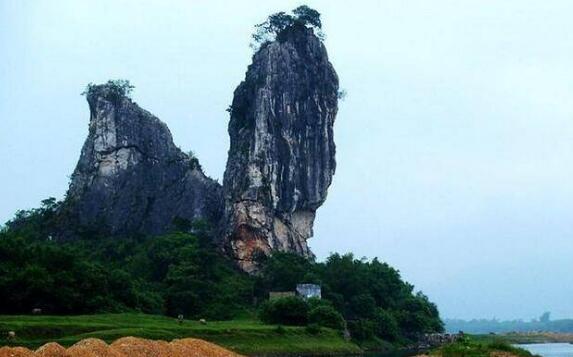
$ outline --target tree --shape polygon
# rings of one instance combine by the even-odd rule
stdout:
[[[338,311],[331,306],[325,305],[321,305],[323,306],[318,306],[310,310],[308,316],[308,321],[309,323],[340,330],[344,329],[345,323],[344,319]]]
[[[87,96],[88,98],[94,96],[101,96],[115,103],[119,102],[123,97],[131,98],[131,94],[135,86],[132,85],[129,80],[121,79],[115,80],[109,80],[104,84],[98,85],[91,83],[88,84],[85,89],[81,94]]]
[[[296,20],[300,21],[305,25],[309,25],[321,29],[322,25],[320,17],[321,16],[319,12],[305,5],[302,5],[293,10],[293,14],[296,16]]]
[[[540,322],[544,323],[548,323],[550,320],[550,312],[545,312],[539,317]]]
[[[352,318],[360,318],[371,319],[375,317],[376,311],[376,302],[374,298],[369,294],[363,294],[352,297],[349,302],[349,313]]]
[[[399,329],[398,324],[394,316],[390,312],[380,308],[378,308],[375,315],[374,319],[375,327],[375,332],[376,336],[388,341],[393,341],[397,339],[399,335]]]
[[[294,291],[297,284],[302,283],[311,282],[305,280],[307,273],[312,270],[312,263],[306,258],[293,253],[275,252],[273,255],[265,259],[262,263],[262,273],[258,279],[259,296],[265,296],[270,291]]]
[[[284,12],[279,12],[272,14],[262,23],[255,25],[255,31],[252,37],[254,42],[250,45],[255,49],[262,45],[274,40],[279,36],[288,30],[298,26],[299,27],[311,28],[316,31],[317,36],[321,39],[324,37],[321,31],[322,25],[319,12],[305,5],[302,5],[293,10],[292,11],[292,15]]]
[[[271,324],[298,325],[306,325],[308,318],[308,304],[300,298],[296,297],[285,297],[263,303],[260,309],[259,317],[264,323]]]

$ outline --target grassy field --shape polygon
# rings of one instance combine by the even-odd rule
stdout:
[[[441,347],[430,352],[430,356],[449,357],[490,357],[492,354],[500,356],[513,357],[541,357],[532,354],[526,350],[513,346],[507,341],[503,339],[481,336],[468,336],[461,340]]]
[[[92,337],[101,339],[109,343],[121,337],[128,336],[167,340],[186,337],[202,338],[243,354],[265,354],[280,353],[307,354],[318,353],[324,354],[337,353],[351,354],[362,352],[358,346],[350,342],[345,341],[338,331],[323,328],[316,334],[309,333],[304,327],[289,327],[279,328],[248,319],[241,320],[210,322],[203,324],[196,321],[184,321],[182,325],[172,318],[150,315],[126,313],[128,314],[108,314],[73,316],[30,316],[26,315],[10,316],[0,316],[0,345],[16,345],[36,348],[47,342],[54,341],[66,346],[70,346],[79,340]],[[16,340],[10,342],[6,338],[8,331],[16,331]]]
[[[506,341],[510,343],[516,344],[539,343],[549,343],[556,342],[569,343],[573,343],[573,333],[566,333],[544,332],[538,332],[534,333],[512,333],[496,335],[475,335],[475,339],[480,339],[485,341],[497,338],[501,338]]]
[[[573,343],[573,333],[547,332],[525,332],[523,333],[510,333],[499,335],[500,337],[509,342],[514,343],[547,343],[556,342]]]

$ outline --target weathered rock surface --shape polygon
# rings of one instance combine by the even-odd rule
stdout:
[[[268,255],[273,251],[287,251],[306,256],[312,256],[306,241],[312,236],[315,213],[325,200],[335,169],[335,146],[333,136],[333,125],[337,112],[338,90],[338,78],[329,60],[323,43],[316,37],[311,29],[295,26],[281,33],[276,40],[263,46],[253,57],[253,63],[249,66],[245,79],[235,90],[229,126],[230,148],[224,179],[225,205],[223,243],[230,254],[244,270],[251,272],[256,270],[256,259],[258,254]]]
[[[203,173],[197,160],[177,148],[166,125],[108,84],[91,87],[87,94],[90,111],[89,135],[85,142],[64,203],[61,209],[63,236],[83,235],[86,231],[102,235],[161,234],[171,229],[177,219],[189,221],[205,220],[218,229],[220,244],[244,271],[256,272],[256,259],[259,254],[268,255],[275,251],[286,251],[312,257],[306,241],[313,235],[313,225],[316,211],[324,202],[335,171],[335,149],[333,130],[338,101],[338,78],[329,60],[324,46],[311,29],[301,26],[292,26],[278,35],[275,41],[265,44],[257,51],[243,81],[235,90],[229,125],[230,147],[223,187]]]
[[[205,175],[196,159],[184,153],[174,145],[170,131],[164,123],[125,96],[116,96],[107,85],[96,86],[87,95],[90,112],[89,134],[83,146],[78,164],[73,174],[65,203],[66,213],[76,229],[89,230],[102,234],[118,235],[129,234],[159,234],[169,230],[176,218],[190,221],[201,219],[215,223],[219,221],[223,209],[222,190],[219,184]]]

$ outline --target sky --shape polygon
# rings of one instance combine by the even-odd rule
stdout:
[[[444,318],[467,318],[531,319],[551,310],[553,318],[573,318],[573,125],[573,2],[510,0],[360,1],[308,0],[306,4],[321,11],[329,56],[348,95],[341,104],[335,127],[338,167],[325,204],[318,210],[314,237],[308,242],[320,261],[331,252],[352,252],[358,257],[378,257],[400,270],[403,277],[436,302]],[[248,47],[254,24],[262,22],[270,13],[290,10],[303,3],[299,1],[248,0],[236,1],[58,0],[0,0],[0,222],[8,221],[18,209],[36,208],[44,197],[63,197],[88,131],[89,111],[81,92],[88,82],[99,83],[123,77],[135,84],[134,100],[168,124],[176,142],[183,150],[194,150],[207,174],[222,181],[229,141],[226,129],[233,90],[243,78],[253,51]]]

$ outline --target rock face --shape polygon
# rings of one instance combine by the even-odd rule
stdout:
[[[65,203],[68,215],[80,229],[96,231],[101,234],[117,235],[130,234],[160,234],[168,230],[176,219],[193,220],[202,219],[218,223],[222,213],[222,189],[219,184],[205,175],[196,159],[184,153],[174,145],[170,131],[164,123],[125,96],[116,94],[109,85],[93,86],[87,94],[90,112],[89,136],[84,143],[79,161],[73,174]]]
[[[305,256],[312,256],[306,242],[312,235],[316,211],[324,202],[335,171],[335,149],[333,130],[338,101],[338,78],[328,59],[325,47],[312,30],[303,26],[293,26],[281,32],[275,41],[265,44],[257,51],[243,81],[235,90],[229,125],[230,147],[223,187],[203,173],[197,159],[186,154],[175,146],[167,126],[154,116],[140,107],[110,83],[89,88],[87,95],[90,111],[89,135],[85,142],[65,200],[61,210],[63,236],[81,235],[87,231],[102,235],[120,236],[137,234],[152,235],[164,233],[174,227],[175,221],[205,220],[217,229],[219,245],[247,272],[255,272],[257,257],[277,251],[293,252]]]
[[[228,132],[231,142],[224,180],[225,209],[223,227],[223,244],[242,269],[251,272],[256,270],[256,259],[259,254],[267,255],[274,251],[287,251],[306,256],[312,256],[306,242],[311,236],[316,209],[324,203],[335,169],[335,146],[333,138],[333,125],[337,112],[338,90],[338,77],[329,61],[325,47],[309,28],[295,26],[281,33],[274,42],[263,45],[253,57],[253,62],[249,67],[244,81],[235,89]]]

